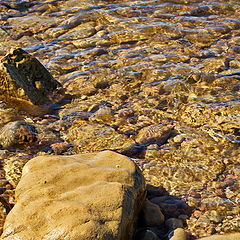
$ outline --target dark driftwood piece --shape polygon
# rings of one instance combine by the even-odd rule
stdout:
[[[20,48],[14,50],[1,59],[0,70],[0,99],[7,100],[16,99],[27,100],[33,104],[38,105],[45,104],[50,102],[54,102],[54,99],[57,95],[62,94],[63,90],[61,85],[37,59],[29,54],[25,51]]]

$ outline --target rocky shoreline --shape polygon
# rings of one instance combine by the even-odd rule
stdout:
[[[11,47],[21,47],[39,59],[62,85],[66,93],[59,91],[49,97],[46,102],[56,100],[46,106],[36,106],[20,95],[11,97],[11,105],[4,98],[0,104],[1,178],[0,184],[2,214],[0,218],[2,227],[6,215],[15,203],[14,190],[20,179],[23,166],[35,156],[56,155],[70,155],[110,150],[130,157],[141,169],[147,183],[152,187],[148,190],[149,198],[169,196],[164,201],[158,203],[165,217],[164,224],[157,227],[144,227],[146,234],[155,234],[161,239],[168,239],[170,232],[174,229],[172,221],[187,232],[190,240],[216,234],[240,232],[240,197],[239,178],[240,172],[239,131],[240,127],[239,76],[239,33],[240,25],[238,13],[240,5],[233,1],[207,1],[203,7],[201,1],[151,1],[117,2],[111,3],[103,1],[94,4],[90,1],[59,1],[36,3],[32,1],[23,1],[19,4],[4,0],[0,5],[1,12],[0,21],[1,48],[0,55],[5,56]],[[4,83],[2,76],[0,90],[2,96],[16,92],[16,88],[6,91],[10,87]],[[14,144],[5,144],[9,126],[17,137]],[[178,201],[182,201],[191,211],[179,209]],[[41,81],[36,81],[35,86],[41,88]]]

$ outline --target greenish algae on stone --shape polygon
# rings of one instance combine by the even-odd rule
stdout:
[[[48,103],[56,100],[56,96],[63,91],[61,84],[56,80],[53,77],[43,65],[34,57],[29,54],[21,48],[17,48],[7,55],[1,59],[0,70],[0,94],[2,99],[6,101],[11,101],[11,99],[17,100],[15,99],[25,100],[33,104],[39,105]]]

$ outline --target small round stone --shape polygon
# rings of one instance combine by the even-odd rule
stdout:
[[[159,240],[158,236],[152,231],[150,230],[142,230],[138,232],[135,237],[135,240]]]
[[[143,208],[144,221],[146,226],[152,226],[159,225],[163,223],[165,218],[158,205],[151,202],[147,199]]]
[[[174,230],[178,228],[183,228],[183,221],[181,219],[175,218],[169,218],[165,223],[167,227],[171,230]]]
[[[5,148],[16,146],[25,145],[30,145],[36,142],[37,140],[37,131],[35,127],[34,126],[22,121],[14,121],[16,122],[11,122],[6,125],[0,129],[0,145]]]

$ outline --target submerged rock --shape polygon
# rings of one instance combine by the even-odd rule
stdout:
[[[157,144],[161,145],[166,142],[170,135],[172,131],[173,127],[173,125],[168,122],[164,123],[162,123],[154,125],[151,125],[147,127],[141,129],[138,134],[135,140],[138,143],[144,145]]]
[[[122,155],[109,151],[104,151],[98,153],[73,155],[71,156],[44,156],[34,158],[27,163],[24,168],[22,177],[16,189],[16,204],[7,217],[1,239],[8,240],[16,238],[20,240],[41,239],[64,239],[79,240],[83,239],[120,240],[132,239],[134,228],[138,214],[144,201],[145,191],[145,186],[144,179],[138,167],[128,158]]]
[[[35,127],[23,121],[14,121],[16,122],[11,122],[6,125],[0,129],[0,145],[5,148],[16,146],[20,147],[23,146],[30,145],[36,142],[37,140],[37,131]]]
[[[147,229],[148,230],[143,230],[137,233],[135,237],[136,240],[159,240],[159,239],[156,234],[152,231]]]
[[[83,120],[83,124],[79,123],[74,125],[70,128],[66,139],[75,146],[78,153],[82,153],[98,151],[107,150],[112,150],[117,151],[121,153],[127,151],[131,152],[131,148],[134,148],[134,141],[123,134],[118,133],[114,128],[101,124],[91,123],[89,124]]]
[[[39,105],[54,101],[59,100],[60,94],[63,90],[61,84],[56,80],[53,77],[43,65],[34,57],[29,54],[21,48],[17,48],[7,55],[1,59],[0,72],[0,92],[1,98],[5,101],[9,101],[18,99],[23,100],[29,101],[33,104]]]

